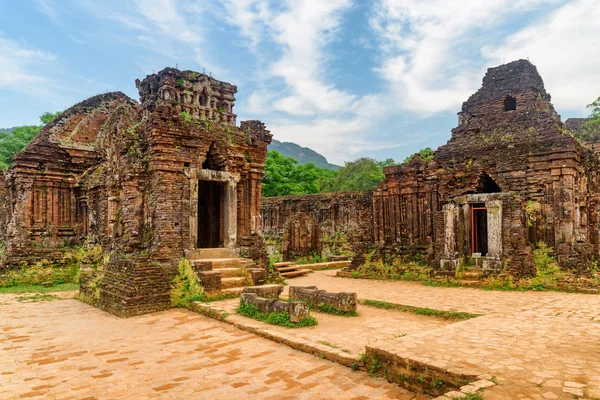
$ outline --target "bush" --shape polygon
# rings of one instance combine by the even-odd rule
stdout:
[[[188,259],[182,258],[178,265],[178,275],[173,280],[173,285],[170,293],[171,305],[177,307],[189,307],[193,302],[202,300],[204,296],[204,287],[199,283],[195,273]]]

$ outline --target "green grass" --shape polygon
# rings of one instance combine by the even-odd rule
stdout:
[[[383,309],[389,309],[412,313],[418,315],[431,316],[446,319],[468,319],[480,316],[480,314],[475,314],[463,312],[459,312],[439,310],[434,309],[417,307],[406,305],[391,303],[383,301],[366,299],[360,301],[361,304]]]
[[[79,283],[61,283],[50,287],[46,287],[39,285],[21,285],[6,287],[0,287],[0,294],[21,293],[40,293],[59,292],[66,291],[79,290]]]
[[[16,301],[29,303],[30,302],[35,302],[48,301],[61,300],[62,298],[52,294],[37,294],[18,296]]]
[[[317,325],[317,321],[312,315],[306,318],[297,323],[290,322],[290,317],[288,313],[271,313],[267,314],[262,312],[257,308],[254,305],[241,303],[239,307],[235,309],[237,313],[253,319],[275,325],[282,326],[289,328],[297,328],[313,326]]]
[[[335,308],[329,305],[324,304],[320,304],[316,307],[309,304],[309,308],[312,310],[337,316],[352,317],[354,317],[360,315],[355,311],[348,311],[348,312],[335,309]]]

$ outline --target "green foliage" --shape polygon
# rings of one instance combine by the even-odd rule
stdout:
[[[0,287],[31,286],[39,285],[43,282],[53,282],[54,284],[75,283],[79,283],[79,271],[81,266],[100,262],[101,248],[99,246],[91,249],[76,248],[63,254],[62,259],[55,261],[41,260],[32,265],[24,265],[19,268],[10,270],[0,277]]]
[[[50,122],[60,114],[59,112],[53,114],[46,111],[40,118],[41,125],[23,126],[19,126],[14,128],[8,132],[4,131],[0,132],[0,170],[3,170],[7,168],[12,164],[14,156],[23,149],[40,130],[44,125]]]
[[[314,317],[310,316],[297,323],[291,323],[289,313],[271,313],[267,314],[262,312],[253,305],[240,302],[240,306],[236,308],[236,312],[247,317],[264,322],[274,325],[283,326],[289,328],[297,328],[313,326],[317,325],[317,321]]]
[[[533,251],[533,256],[536,267],[536,276],[520,281],[520,289],[541,291],[557,288],[558,279],[565,276],[565,272],[561,271],[552,248],[548,247],[544,242],[538,242],[537,248]]]
[[[375,357],[371,357],[369,361],[369,367],[368,371],[370,375],[374,375],[383,367],[381,363]]]
[[[417,262],[413,261],[407,263],[403,263],[396,259],[391,263],[387,263],[382,260],[372,260],[374,251],[366,255],[364,264],[359,267],[354,273],[358,277],[370,279],[395,280],[418,281],[425,282],[431,280],[431,268],[421,265]]]
[[[446,319],[471,319],[480,316],[479,314],[475,314],[463,312],[448,311],[426,308],[417,307],[406,305],[391,303],[383,301],[366,299],[361,301],[361,304],[378,308],[396,310],[411,313],[417,315],[431,316]]]
[[[265,167],[265,176],[263,180],[263,196],[280,196],[298,194],[309,194],[326,192],[371,190],[375,188],[384,177],[383,167],[395,164],[393,159],[379,161],[369,158],[361,158],[347,163],[337,171],[317,167],[311,163],[300,165],[295,159],[284,156],[276,151],[268,151]]]
[[[294,159],[282,155],[276,151],[268,151],[265,165],[265,175],[263,181],[262,190],[263,196],[279,196],[297,194],[304,194],[319,193],[321,190],[321,184],[335,175],[334,171],[318,168],[312,163],[301,165]]]
[[[327,262],[327,257],[324,255],[319,254],[315,252],[309,255],[303,257],[297,258],[295,262],[299,265],[306,264],[314,264],[323,262]]]
[[[600,136],[600,96],[596,100],[586,106],[586,108],[590,110],[589,120],[582,124],[580,128],[573,132],[567,132],[579,141],[584,143],[586,142],[598,140]]]
[[[204,289],[200,284],[190,263],[187,259],[182,258],[178,265],[178,275],[173,279],[173,283],[170,294],[171,302],[171,306],[182,307],[189,307],[193,302],[202,300],[204,295]]]
[[[427,147],[405,158],[404,163],[405,163],[409,162],[413,160],[415,156],[418,156],[423,162],[428,163],[434,159],[435,151],[428,147]]]
[[[193,120],[191,116],[188,112],[184,111],[182,112],[181,112],[180,116],[183,118],[184,122],[189,123],[193,122]]]
[[[359,314],[355,311],[350,311],[346,312],[346,311],[339,310],[329,305],[325,304],[319,304],[318,306],[314,307],[310,305],[309,304],[310,309],[320,312],[329,314],[337,316],[352,317],[358,316]]]
[[[362,157],[354,161],[346,162],[343,167],[339,170],[337,176],[332,179],[330,187],[327,187],[328,191],[359,191],[375,189],[384,178],[383,169],[384,167],[394,163],[391,159],[381,162],[379,162],[371,158]]]
[[[63,283],[61,284],[55,284],[52,286],[30,285],[24,284],[16,286],[0,287],[0,294],[17,293],[40,293],[57,292],[77,290],[79,289],[79,283]]]

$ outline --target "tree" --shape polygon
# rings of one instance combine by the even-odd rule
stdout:
[[[276,151],[268,151],[265,165],[265,175],[263,179],[262,193],[265,197],[276,196],[281,196],[295,194],[306,194],[319,193],[322,189],[322,185],[336,173],[330,170],[318,168],[312,163],[301,165],[295,159],[284,156]]]
[[[431,148],[427,147],[407,157],[404,161],[404,163],[411,162],[414,158],[414,157],[418,155],[420,159],[426,163],[433,160],[434,158],[435,152]]]
[[[338,175],[333,179],[332,186],[333,191],[358,191],[375,189],[380,182],[384,179],[383,168],[385,166],[394,164],[393,160],[389,159],[382,162],[379,162],[371,158],[362,157],[354,161],[346,162],[344,166],[338,171]]]
[[[41,129],[45,125],[50,122],[60,114],[60,112],[54,113],[45,112],[40,118],[41,125],[21,126],[15,127],[9,132],[0,132],[0,170],[3,170],[7,168],[12,164],[14,155],[21,151]]]

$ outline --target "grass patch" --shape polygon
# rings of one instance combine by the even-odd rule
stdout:
[[[219,292],[214,294],[208,295],[207,294],[203,295],[201,300],[198,300],[206,303],[218,301],[230,299],[235,298],[240,296],[234,293],[223,292]]]
[[[61,300],[62,298],[52,294],[31,294],[33,295],[28,295],[18,296],[16,299],[17,301],[27,303],[37,302],[48,301]]]
[[[264,313],[254,306],[250,304],[240,303],[240,306],[236,310],[237,313],[253,319],[274,325],[283,326],[289,328],[297,328],[313,326],[317,325],[317,321],[312,315],[304,319],[297,323],[291,323],[289,313]]]
[[[390,309],[412,313],[418,315],[431,316],[446,319],[468,319],[480,316],[480,314],[475,314],[463,312],[448,311],[417,307],[406,305],[391,303],[383,301],[366,299],[359,302],[364,305],[370,306],[383,309]]]
[[[0,287],[0,294],[21,293],[38,293],[61,292],[66,291],[79,290],[79,283],[63,283],[48,287],[37,285],[21,285],[6,287]]]
[[[355,317],[359,315],[356,311],[347,311],[349,312],[338,310],[331,306],[326,304],[320,304],[316,307],[309,304],[309,308],[312,310],[337,316],[351,317]]]

